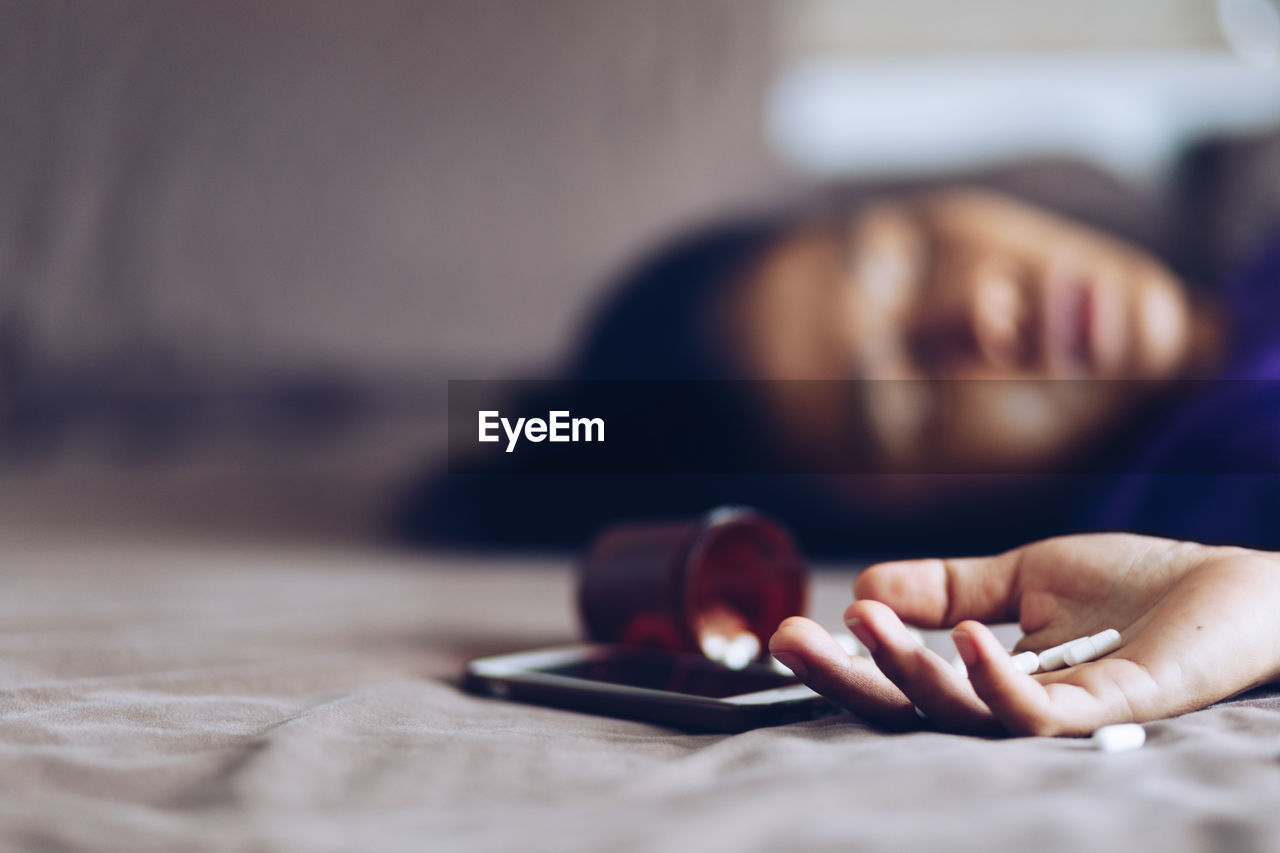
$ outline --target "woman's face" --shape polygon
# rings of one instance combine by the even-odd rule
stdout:
[[[881,472],[1034,471],[1056,464],[1101,438],[1147,399],[1155,385],[1184,373],[1192,362],[1195,319],[1184,285],[1154,258],[1133,246],[1040,209],[986,191],[956,190],[907,200],[881,202],[855,216],[846,229],[814,228],[793,234],[766,255],[734,294],[725,316],[733,357],[749,377],[765,379],[857,379],[902,381],[857,383],[855,405],[805,393],[797,383],[780,384],[766,394],[765,414],[783,441],[805,452],[825,453],[855,430]],[[1142,380],[1138,383],[1057,380]]]

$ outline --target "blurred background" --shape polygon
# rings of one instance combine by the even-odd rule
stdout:
[[[1208,276],[1226,270],[1278,219],[1280,180],[1273,126],[1280,120],[1280,14],[1270,0],[1078,0],[1074,3],[823,0],[592,0],[387,2],[128,2],[0,2],[0,511],[10,528],[136,536],[385,541],[394,501],[442,449],[446,380],[538,376],[554,370],[610,278],[656,242],[722,213],[785,203],[819,187],[1066,162],[1098,166],[1157,217],[1175,195],[1185,202],[1187,163],[1213,172],[1210,195],[1195,194]]]

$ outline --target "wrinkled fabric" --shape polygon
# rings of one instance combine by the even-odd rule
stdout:
[[[414,555],[363,548],[244,544],[24,535],[3,527],[5,592],[0,605],[0,849],[187,851],[799,850],[1246,850],[1272,847],[1280,829],[1280,693],[1261,693],[1148,727],[1149,744],[1135,753],[1106,755],[1075,739],[986,740],[930,733],[884,735],[846,716],[729,736],[686,734],[651,725],[470,696],[454,684],[463,662],[472,656],[522,650],[576,639],[568,557],[484,559],[457,555]],[[850,568],[819,573],[811,609],[826,623],[837,621],[849,594]]]

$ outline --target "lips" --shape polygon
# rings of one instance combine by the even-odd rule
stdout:
[[[1096,330],[1095,317],[1098,306],[1095,289],[1079,284],[1069,290],[1069,308],[1066,323],[1068,330],[1068,340],[1066,345],[1070,353],[1078,362],[1094,368],[1098,367],[1094,343]]]
[[[1090,276],[1075,275],[1061,280],[1047,288],[1045,320],[1045,356],[1051,372],[1063,375],[1106,375],[1112,373],[1122,359],[1124,346],[1122,305],[1119,299],[1118,282],[1100,275]]]
[[[1092,366],[1088,336],[1093,324],[1087,316],[1092,303],[1087,285],[1080,277],[1056,277],[1049,280],[1043,294],[1044,306],[1042,317],[1043,334],[1042,351],[1047,366],[1053,374],[1075,375]]]

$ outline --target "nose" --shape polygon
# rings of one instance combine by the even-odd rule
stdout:
[[[967,293],[967,314],[977,352],[986,366],[1011,369],[1024,365],[1030,355],[1029,336],[1030,314],[1026,291],[1019,279],[1016,269],[1010,264],[993,259],[976,265],[971,272]]]
[[[1025,366],[1031,356],[1029,336],[1030,312],[1026,291],[1015,266],[995,258],[981,258],[965,263],[937,267],[934,290],[926,299],[916,320],[913,337],[917,352],[936,372],[946,375],[974,368],[990,371],[1009,370]]]

